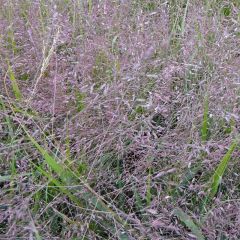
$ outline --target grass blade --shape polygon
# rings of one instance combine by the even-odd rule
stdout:
[[[9,136],[12,140],[14,138],[13,129],[12,123],[10,118],[8,114],[6,114],[5,118],[8,129]],[[0,108],[1,112],[5,112],[6,110],[7,109],[3,99],[2,98],[0,94]]]
[[[211,187],[210,185],[210,190],[209,194],[207,198],[207,201],[212,199],[216,194],[218,190],[219,185],[221,184],[222,178],[227,167],[228,163],[231,158],[232,153],[233,153],[236,148],[238,144],[239,143],[235,140],[230,146],[229,149],[222,159],[215,172],[212,178]]]
[[[70,171],[68,171],[61,166],[50,154],[37,143],[35,139],[28,134],[29,139],[42,155],[45,161],[55,173],[57,173],[60,178],[61,178],[63,182],[67,184],[72,183],[72,185],[75,177],[76,179],[76,176]]]
[[[16,178],[16,181],[18,177],[29,176],[32,174],[30,173],[26,173],[22,174],[14,175],[14,177],[11,175],[7,175],[1,176],[0,174],[0,183],[11,181],[15,180]]]
[[[92,0],[88,0],[88,9],[90,15],[92,12],[93,4]]]
[[[64,185],[66,186],[66,185],[70,186],[73,184],[78,184],[80,180],[80,183],[86,188],[87,192],[84,197],[84,193],[82,196],[82,200],[87,204],[83,204],[83,206],[88,207],[89,207],[90,204],[90,208],[94,209],[96,208],[104,213],[108,215],[110,214],[115,220],[125,228],[127,227],[126,223],[120,216],[107,206],[103,200],[88,184],[81,182],[81,180],[72,172],[66,169],[65,169],[58,163],[56,161],[46,150],[42,148],[30,134],[24,129],[33,145],[35,146],[42,155],[43,157],[46,162],[55,173],[59,176],[62,181],[62,183],[55,178],[40,167],[37,167],[38,170],[50,180],[58,187],[60,187],[61,191],[65,194],[74,202],[79,205],[82,205],[81,201],[76,198],[71,191],[67,189]],[[110,223],[109,227],[113,228]]]
[[[150,167],[147,179],[147,183],[145,184],[147,184],[146,195],[146,200],[147,206],[150,206],[151,202],[152,195],[151,192],[151,179],[152,175],[151,173],[151,169]]]
[[[84,207],[84,205],[80,200],[80,199],[75,196],[59,181],[50,174],[45,171],[42,167],[38,166],[36,166],[36,168],[40,173],[48,178],[55,186],[59,188],[59,191],[66,195],[76,204],[80,207]]]
[[[182,36],[184,36],[185,28],[186,19],[188,10],[189,2],[189,0],[187,0],[186,3],[185,7],[184,14],[181,24],[181,32]]]
[[[201,164],[196,164],[196,165],[189,168],[183,173],[183,178],[177,186],[176,189],[174,189],[173,193],[173,197],[176,199],[180,196],[184,194],[184,193],[188,188],[194,178],[195,178],[199,171],[201,171],[202,167]]]
[[[96,208],[104,213],[106,213],[106,208],[101,208],[103,207],[100,201],[95,197],[94,197],[90,194],[89,193],[83,194],[81,199],[74,195],[71,190],[70,190],[59,181],[41,167],[34,164],[39,172],[43,175],[47,177],[59,190],[62,193],[69,197],[70,200],[75,203],[78,207],[89,209],[88,205],[87,204],[91,203],[95,204],[95,207],[90,209],[94,210],[96,206]],[[106,220],[102,219],[101,225],[105,227],[108,231],[115,232],[114,225],[108,220]],[[107,212],[111,214],[113,212]],[[126,240],[130,239],[128,238],[126,238]]]
[[[0,183],[10,181],[12,177],[11,175],[6,175],[8,176],[0,176]]]
[[[201,130],[201,137],[203,142],[207,141],[208,136],[209,124],[208,114],[209,110],[209,103],[208,98],[207,96],[204,102],[204,109],[203,120]]]
[[[202,233],[201,229],[194,223],[190,216],[187,215],[184,211],[179,208],[176,208],[173,212],[174,215],[179,218],[179,220],[183,222],[191,231],[197,238],[199,240],[204,240],[205,238]]]
[[[13,91],[14,94],[16,99],[19,100],[23,99],[22,98],[22,95],[18,85],[17,81],[15,77],[15,75],[9,62],[8,60],[8,72],[12,87]]]

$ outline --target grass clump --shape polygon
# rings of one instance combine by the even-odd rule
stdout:
[[[68,0],[56,1],[12,1],[2,0],[0,7],[0,239],[70,239],[74,240],[101,239],[139,240],[162,239],[240,239],[239,226],[240,203],[239,180],[239,98],[239,6],[238,1],[137,1],[72,1]]]

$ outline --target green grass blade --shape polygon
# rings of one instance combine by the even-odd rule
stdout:
[[[84,197],[83,193],[81,200],[85,201],[87,207],[91,209],[97,209],[108,215],[110,215],[120,224],[125,228],[129,228],[126,223],[117,213],[107,206],[107,205],[101,197],[86,183],[81,181],[74,172],[64,168],[43,148],[39,145],[35,139],[30,135],[24,127],[23,128],[31,142],[36,147],[43,157],[45,161],[56,174],[60,177],[61,181],[59,181],[50,174],[43,170],[42,168],[38,166],[37,169],[50,180],[58,187],[59,186],[62,192],[66,194],[73,202],[77,203],[79,200],[75,197],[71,191],[67,189],[66,185],[69,186],[78,184],[80,180],[80,182],[87,191]],[[114,228],[109,225],[109,227]]]
[[[42,239],[38,232],[35,232],[35,234],[36,240],[42,240]]]
[[[92,12],[93,4],[92,0],[88,0],[88,9],[90,15]]]
[[[16,99],[19,100],[23,99],[22,98],[22,95],[18,85],[17,81],[15,77],[15,75],[9,62],[8,60],[8,72],[12,87],[13,91],[14,94]]]
[[[65,142],[66,150],[66,154],[65,158],[66,156],[66,160],[68,163],[69,166],[71,163],[71,152],[70,141],[69,130],[68,115],[66,119],[67,120],[66,127],[66,138]]]
[[[77,197],[73,194],[71,190],[68,190],[66,186],[65,186],[59,181],[50,174],[44,170],[41,166],[37,166],[34,164],[35,165],[37,170],[43,175],[47,177],[59,190],[62,193],[69,197],[70,200],[75,203],[78,207],[89,209],[88,203],[89,204],[90,203],[94,204],[97,209],[106,213],[106,209],[97,198],[91,195],[90,193],[82,194],[82,198],[81,199]],[[107,229],[113,232],[115,231],[114,226],[112,223],[106,220],[102,219],[102,220],[101,224]],[[113,212],[107,212],[109,213],[111,214]],[[130,238],[125,238],[128,239]]]
[[[138,189],[134,188],[134,194],[135,204],[138,211],[141,212],[144,208],[143,202],[140,195],[137,190]]]
[[[29,176],[32,174],[30,173],[23,173],[25,174],[20,174],[12,176],[13,175],[7,175],[1,176],[0,174],[0,183],[5,182],[12,181],[18,178],[18,177]]]
[[[6,114],[5,119],[7,124],[8,130],[9,135],[11,139],[14,138],[13,128],[11,120],[8,114]],[[7,108],[5,104],[3,99],[2,98],[0,94],[0,109],[2,112],[6,111]]]
[[[6,175],[8,176],[0,176],[0,183],[10,181],[12,177],[11,175]]]
[[[227,167],[228,163],[231,158],[232,153],[233,153],[236,148],[238,144],[239,143],[236,140],[230,145],[229,149],[222,159],[215,172],[212,178],[211,186],[210,187],[210,191],[208,196],[208,200],[212,199],[216,194],[218,190],[219,185],[221,184],[222,178]]]
[[[53,157],[43,148],[39,145],[33,137],[28,134],[29,139],[42,155],[45,161],[56,174],[61,178],[64,183],[69,184],[73,184],[74,179],[76,182],[76,176],[70,171],[68,171],[56,161],[54,157]]]
[[[151,179],[152,175],[151,173],[151,169],[150,167],[147,179],[147,183],[146,196],[146,200],[147,206],[150,206],[152,197],[151,190]]]
[[[38,144],[34,138],[29,135],[28,136],[30,140],[37,149],[42,155],[47,164],[51,167],[53,171],[55,171],[60,177],[61,175],[62,174],[64,170],[63,169],[56,161],[53,157],[49,155],[47,151]]]
[[[172,195],[174,199],[176,199],[180,197],[180,196],[184,194],[184,192],[188,189],[190,184],[191,184],[193,179],[195,178],[198,173],[198,172],[202,170],[202,168],[201,164],[197,164],[194,166],[190,166],[192,167],[185,169],[187,170],[183,172],[182,176],[183,176],[176,188],[173,190]]]
[[[202,233],[201,229],[194,223],[190,216],[189,216],[182,210],[179,208],[175,208],[177,209],[174,209],[173,213],[177,218],[178,216],[179,220],[185,224],[197,238],[199,240],[205,240],[205,238]]]
[[[208,98],[207,96],[204,102],[204,109],[203,120],[201,130],[201,137],[203,142],[207,141],[208,136],[209,124],[208,113],[209,115],[209,103]]]
[[[41,166],[36,166],[36,168],[40,173],[48,178],[55,186],[59,188],[59,191],[66,195],[76,204],[80,207],[84,207],[84,205],[80,200],[80,199],[73,195],[70,190],[68,190],[66,186],[65,186],[59,181],[50,174],[44,170]]]
[[[186,19],[188,10],[189,2],[189,0],[187,0],[186,2],[185,11],[184,9],[184,14],[181,24],[181,32],[182,36],[184,36],[185,28]]]
[[[68,185],[76,184],[79,182],[76,175],[72,172],[65,169],[44,149],[39,145],[33,137],[28,134],[29,139],[42,155],[45,161],[55,173],[59,176],[63,183],[63,184]],[[98,195],[93,193],[95,192],[86,184],[84,184],[84,185],[91,194],[91,195]],[[110,209],[99,199],[100,202],[102,202],[102,209],[104,205],[106,211]],[[55,180],[54,185],[55,183],[57,187],[60,183],[59,180],[57,183],[55,179],[54,182]],[[40,171],[46,175],[46,172]],[[49,178],[51,175],[46,176]],[[92,197],[95,199],[95,197],[93,196]],[[71,183],[70,181],[71,179]]]

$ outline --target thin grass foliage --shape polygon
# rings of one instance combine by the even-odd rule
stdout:
[[[240,4],[235,0],[228,1],[152,0],[121,0],[117,1],[97,0],[74,1],[68,0],[57,1],[41,0],[1,0],[0,9],[0,239],[60,239],[83,240],[100,239],[123,240],[180,239],[240,239],[239,224],[240,206],[239,175],[240,167],[238,159],[239,151],[240,108],[239,101],[240,88],[239,47],[240,43],[239,22]]]

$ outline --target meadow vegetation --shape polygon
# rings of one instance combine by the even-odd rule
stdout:
[[[187,239],[214,240],[240,239],[240,135],[240,4],[239,0],[128,0],[0,0],[0,239],[60,239],[82,240],[105,239],[134,240]]]

